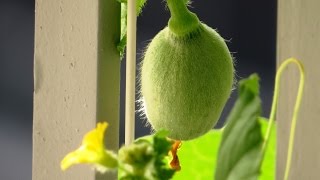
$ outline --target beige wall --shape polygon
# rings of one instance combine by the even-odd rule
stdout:
[[[33,180],[86,180],[101,179],[90,168],[83,166],[76,166],[65,172],[60,171],[60,162],[65,155],[79,146],[83,136],[86,132],[95,127],[96,121],[108,121],[110,125],[108,129],[106,143],[109,149],[117,150],[118,146],[119,100],[120,66],[119,58],[115,45],[119,38],[119,8],[119,4],[114,0],[83,0],[79,1],[69,0],[52,1],[48,0],[36,0],[35,43],[34,75],[35,79],[34,86],[34,112],[33,135]],[[107,174],[105,178],[114,179],[116,174]]]
[[[287,58],[292,57],[298,58],[304,63],[306,72],[306,86],[296,132],[295,141],[294,153],[292,161],[292,167],[289,180],[315,180],[320,179],[320,103],[320,13],[320,0],[278,0],[278,45],[277,60],[279,64]],[[283,179],[284,174],[288,139],[291,117],[297,91],[297,87],[299,80],[299,75],[296,67],[291,66],[287,71],[282,79],[279,108],[277,120],[279,125],[278,132],[278,146],[277,179]]]

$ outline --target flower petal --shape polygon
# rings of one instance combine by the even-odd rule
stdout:
[[[108,126],[108,123],[106,122],[101,122],[103,123],[98,123],[96,128],[86,134],[83,139],[82,145],[95,147],[99,148],[104,147],[104,143],[103,145],[104,139],[104,135],[105,131]]]
[[[105,149],[104,142],[104,134],[108,124],[105,122],[101,123],[98,123],[96,128],[92,130],[85,135],[83,139],[82,144],[78,149],[66,155],[63,160],[62,160],[60,165],[62,170],[66,170],[67,169],[71,166],[77,164],[85,163],[89,163],[93,164],[100,169],[103,167],[106,169],[112,168],[116,168],[118,164],[116,155],[112,152]]]

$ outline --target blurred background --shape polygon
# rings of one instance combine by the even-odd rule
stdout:
[[[0,0],[0,180],[31,180],[32,160],[32,144],[33,76],[34,20],[34,0]],[[275,70],[276,28],[276,0],[266,1],[247,0],[249,1],[227,0],[220,1],[216,0],[205,1],[195,0],[192,4],[190,8],[193,12],[197,13],[199,18],[208,25],[218,30],[222,37],[229,40],[228,45],[235,58],[237,77],[238,80],[256,72],[261,76],[261,94],[263,105],[263,115],[267,117],[270,110]],[[161,0],[149,0],[142,14],[138,19],[137,45],[138,53],[138,58],[143,53],[143,49],[154,36],[162,29],[166,26],[169,17],[169,13],[165,6],[165,1]],[[123,122],[124,118],[125,59],[122,63],[121,98],[121,132],[124,132]],[[137,114],[136,129],[136,136],[138,137],[149,133],[150,129],[145,127],[144,123]],[[223,113],[220,121],[216,127],[221,127],[236,98],[236,91],[234,91]],[[121,142],[125,141],[123,136],[120,136]]]

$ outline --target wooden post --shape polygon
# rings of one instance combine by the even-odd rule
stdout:
[[[320,16],[319,12],[320,0],[278,0],[278,34],[277,43],[278,47],[277,62],[279,64],[287,58],[294,57],[302,61],[305,66],[306,76],[306,84],[295,136],[295,142],[289,180],[307,180],[320,179],[320,129],[319,131],[320,123],[320,42]],[[292,114],[299,81],[299,75],[296,67],[290,67],[284,74],[281,85],[279,105],[277,121],[278,125],[278,137],[277,174],[277,179],[282,180],[284,175],[289,134]]]
[[[60,162],[67,153],[79,147],[84,134],[95,127],[97,121],[107,121],[110,125],[107,130],[106,141],[107,148],[116,151],[119,145],[119,112],[120,78],[120,64],[119,55],[116,49],[116,44],[119,40],[120,30],[120,4],[115,0],[84,0],[80,1],[66,0],[52,1],[36,0],[35,43],[34,78],[34,113],[33,136],[33,180],[81,180],[116,179],[116,172],[103,175],[97,175],[89,168],[85,166],[76,166],[65,172],[60,171]]]

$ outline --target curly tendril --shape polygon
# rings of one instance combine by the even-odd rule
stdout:
[[[292,155],[293,151],[294,141],[295,132],[297,121],[299,111],[301,104],[303,93],[305,81],[305,73],[303,64],[298,60],[294,58],[289,58],[282,63],[279,68],[276,75],[275,84],[274,94],[273,98],[272,107],[270,115],[269,120],[267,131],[265,137],[266,140],[264,144],[262,149],[264,153],[266,148],[268,140],[270,136],[274,121],[275,121],[280,89],[280,79],[285,69],[289,64],[293,64],[297,65],[298,68],[300,73],[300,79],[299,84],[298,91],[295,104],[291,123],[289,141],[288,149],[287,154],[286,168],[285,171],[284,180],[288,180],[289,175],[291,166]]]

